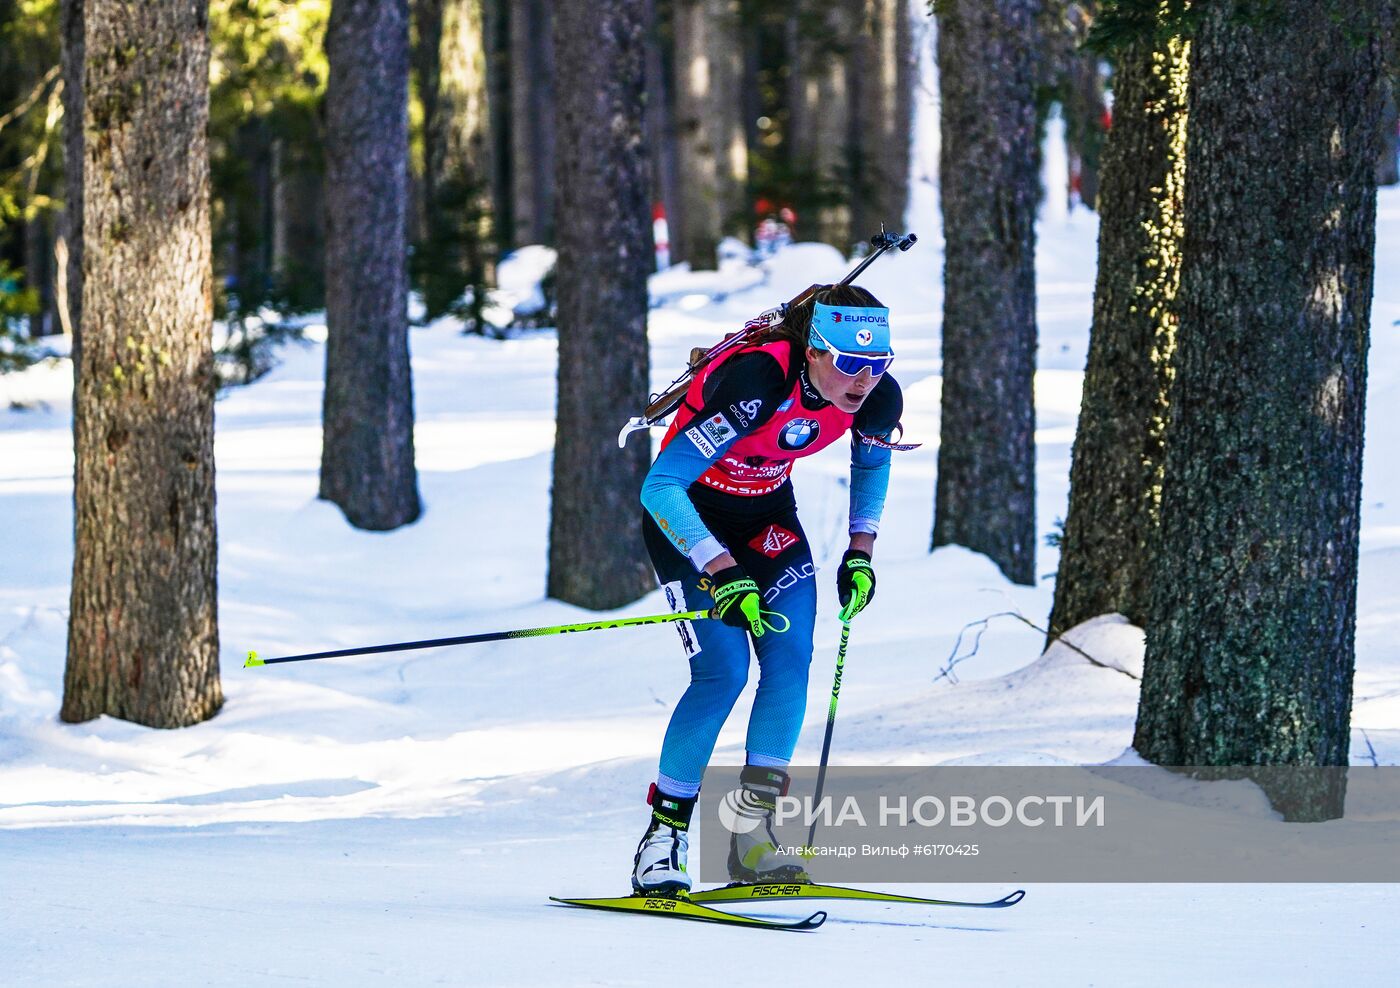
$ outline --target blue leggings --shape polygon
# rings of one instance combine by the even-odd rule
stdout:
[[[816,607],[815,569],[810,548],[798,518],[789,486],[759,498],[729,497],[724,501],[737,502],[731,510],[697,505],[708,528],[761,588],[765,610],[780,612],[791,624],[785,633],[770,631],[754,642],[759,668],[759,682],[749,721],[746,746],[749,764],[784,766],[790,761],[804,718]],[[721,729],[748,679],[750,660],[749,634],[714,619],[676,625],[691,665],[691,683],[674,710],[662,747],[658,787],[667,794],[683,798],[695,794]],[[693,610],[711,607],[710,576],[696,571],[646,514],[643,535],[656,572],[673,610]]]

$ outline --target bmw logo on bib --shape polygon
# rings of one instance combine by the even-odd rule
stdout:
[[[779,446],[784,449],[791,450],[800,450],[808,446],[817,438],[820,426],[816,420],[802,418],[793,420],[782,430],[779,440]]]

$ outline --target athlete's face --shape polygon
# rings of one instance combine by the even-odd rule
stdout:
[[[834,367],[832,353],[808,347],[806,352],[810,380],[819,393],[841,411],[852,414],[858,411],[879,380],[879,376],[872,376],[868,368],[863,369],[854,378],[839,371]]]

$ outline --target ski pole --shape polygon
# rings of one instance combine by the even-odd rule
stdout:
[[[496,632],[437,639],[405,642],[262,659],[253,650],[249,651],[243,668],[301,661],[476,643],[589,631],[709,618],[711,613],[705,609],[693,611],[554,626]]]
[[[850,631],[850,622],[843,622],[836,663],[835,673],[822,752],[820,762],[813,803],[814,810],[820,803],[833,735],[837,706]],[[816,829],[816,813],[814,812],[812,822],[807,841],[807,846],[812,848]]]

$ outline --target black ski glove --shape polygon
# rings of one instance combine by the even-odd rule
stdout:
[[[734,565],[723,569],[711,576],[714,605],[711,616],[727,624],[750,632],[756,639],[766,633],[761,614],[762,599],[757,585],[740,566]]]
[[[844,554],[838,574],[837,588],[839,601],[842,606],[839,617],[843,622],[849,622],[873,600],[876,581],[870,555],[863,550],[851,549]]]

